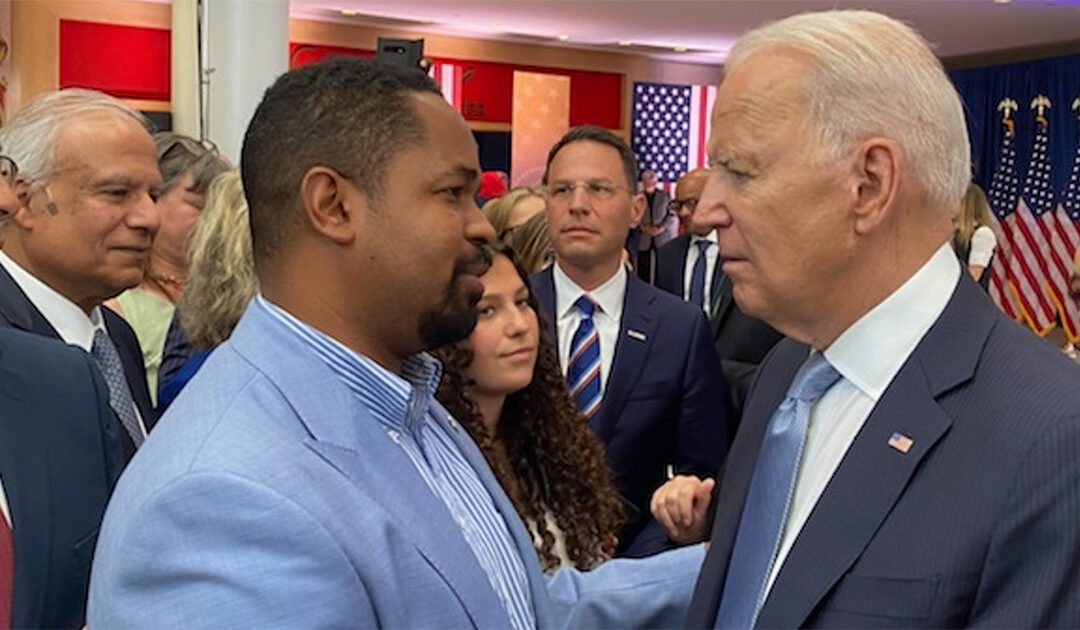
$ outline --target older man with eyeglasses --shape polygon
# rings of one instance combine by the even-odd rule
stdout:
[[[126,459],[118,439],[122,429],[108,406],[108,391],[87,353],[50,339],[0,326],[0,628],[77,628],[83,626],[90,567],[97,532],[110,492]],[[0,242],[4,237],[12,217],[19,211],[19,201],[12,186],[18,175],[18,167],[10,157],[0,154]]]
[[[674,471],[708,476],[720,468],[727,449],[725,419],[729,409],[728,388],[711,345],[708,324],[703,312],[629,274],[622,263],[622,249],[629,230],[643,218],[646,196],[636,190],[637,159],[625,142],[608,130],[587,126],[572,129],[550,150],[545,177],[548,229],[556,254],[556,264],[534,276],[534,288],[558,346],[559,358],[580,411],[605,443],[618,489],[636,510],[620,535],[619,554],[630,556],[647,555],[674,545],[649,517],[649,496]]]

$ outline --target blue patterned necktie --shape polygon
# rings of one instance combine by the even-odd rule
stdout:
[[[838,372],[828,363],[823,354],[815,352],[803,365],[794,379],[785,398],[771,418],[761,446],[745,502],[730,560],[714,628],[752,628],[765,598],[766,586],[776,558],[794,490],[808,424],[811,405],[841,378]]]
[[[110,405],[115,412],[137,448],[142,444],[145,438],[137,416],[135,410],[134,404],[117,350],[111,339],[106,332],[99,328],[94,333],[91,353],[108,386]]]
[[[574,304],[581,314],[581,320],[572,338],[570,356],[567,372],[567,380],[578,410],[589,418],[593,416],[599,407],[602,396],[600,381],[600,348],[598,332],[592,317],[597,305],[587,296],[583,295]]]
[[[706,254],[712,242],[706,239],[698,240],[696,244],[699,250],[698,256],[693,266],[691,275],[689,297],[689,301],[700,309],[704,308],[705,279],[706,273],[707,259]]]

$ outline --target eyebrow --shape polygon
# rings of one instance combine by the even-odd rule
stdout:
[[[435,179],[440,179],[454,177],[461,177],[471,182],[479,179],[480,174],[478,170],[474,168],[462,165],[458,165],[436,174]]]

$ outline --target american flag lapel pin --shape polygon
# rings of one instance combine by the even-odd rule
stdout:
[[[898,432],[894,432],[887,443],[888,445],[901,453],[906,454],[910,450],[914,443],[914,442],[910,437]]]
[[[631,329],[627,329],[627,335],[632,338],[636,340],[644,342],[647,338],[645,333]]]

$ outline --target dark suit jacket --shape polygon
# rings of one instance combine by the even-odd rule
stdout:
[[[665,537],[646,537],[637,546],[634,542],[648,521],[651,493],[666,480],[666,467],[671,464],[677,472],[714,476],[723,462],[728,445],[723,425],[730,406],[726,384],[717,358],[710,345],[708,327],[702,312],[628,274],[620,331],[601,406],[589,423],[605,444],[618,490],[639,511],[620,535],[620,552],[624,555],[646,555],[672,545]],[[533,276],[534,288],[545,316],[547,331],[557,343],[553,270],[549,268]]]
[[[148,431],[152,428],[158,417],[151,403],[141,350],[135,333],[123,319],[106,307],[101,307],[105,326],[119,353],[132,397],[141,414]],[[0,324],[56,339],[60,339],[58,332],[53,328],[4,268],[0,266]]]
[[[1001,314],[965,273],[948,305],[884,393],[832,477],[793,546],[759,615],[759,627],[1013,627],[1080,626],[1080,378],[1080,368]],[[808,351],[807,347],[785,339],[762,365],[746,408],[743,427],[733,446],[717,501],[711,548],[700,576],[686,625],[697,628],[713,625],[744,500],[766,426]],[[906,455],[886,444],[895,431],[908,436],[914,443]]]
[[[730,387],[730,393],[735,412],[728,417],[728,432],[729,442],[734,440],[743,406],[757,367],[771,349],[783,336],[765,322],[745,315],[738,307],[733,298],[731,282],[724,277],[717,267],[709,280],[711,287],[710,321],[715,348]],[[684,234],[659,248],[656,286],[681,298],[685,295],[685,267],[691,236]]]
[[[12,621],[13,628],[82,627],[91,562],[99,526],[112,488],[127,460],[119,439],[126,434],[108,405],[108,391],[90,357],[80,350],[40,336],[0,327],[0,475],[13,524],[13,542],[15,566]]]

